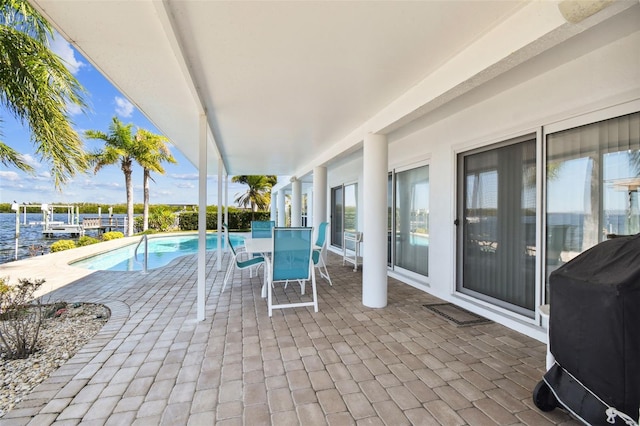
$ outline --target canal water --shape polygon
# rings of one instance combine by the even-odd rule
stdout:
[[[26,220],[24,214],[20,213],[19,218],[20,222],[17,254],[18,260],[34,256],[45,254],[50,252],[50,246],[55,242],[62,239],[68,239],[77,241],[77,237],[69,234],[58,234],[51,237],[46,237],[42,235],[42,225],[29,225],[30,222],[41,222],[43,218],[41,213],[26,213]],[[16,235],[16,213],[0,213],[0,264],[10,262],[15,260],[16,254],[15,233]],[[68,223],[69,219],[67,213],[54,213],[52,220]],[[97,214],[80,214],[80,224],[84,217],[97,217]],[[97,237],[97,230],[86,231],[85,235]],[[114,218],[118,218],[120,223],[126,215],[113,215]],[[109,215],[103,214],[102,217],[105,218]]]

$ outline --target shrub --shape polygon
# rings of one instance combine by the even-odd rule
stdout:
[[[59,240],[51,245],[50,250],[52,252],[57,252],[71,249],[76,248],[76,243],[72,240]]]
[[[228,225],[230,229],[238,230],[239,229],[250,229],[251,221],[254,220],[270,220],[270,212],[266,211],[253,212],[244,210],[241,211],[229,212],[228,217]],[[198,229],[198,212],[184,212],[179,214],[179,229],[185,231]],[[206,225],[206,230],[217,230],[217,212],[207,212]]]
[[[143,226],[143,217],[141,216],[135,216],[134,219],[134,232],[139,233],[137,232],[142,232]]]
[[[160,207],[151,210],[149,214],[149,229],[153,229],[162,232],[166,232],[170,230],[174,227],[175,221],[175,216],[169,209]]]
[[[122,232],[116,231],[110,231],[112,232],[107,232],[102,235],[102,239],[103,241],[107,241],[120,238],[124,238],[124,234]]]
[[[11,286],[7,283],[8,279],[0,277],[0,350],[9,359],[25,358],[35,352],[39,334],[43,319],[43,312],[42,305],[39,299],[33,301],[34,292],[46,281],[42,279],[36,280],[20,279],[17,285]]]
[[[82,236],[78,239],[77,246],[80,247],[98,243],[100,241],[99,240],[93,237],[89,236]]]

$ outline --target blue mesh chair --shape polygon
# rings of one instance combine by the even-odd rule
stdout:
[[[314,247],[312,255],[313,262],[315,266],[319,271],[322,278],[325,278],[332,286],[332,282],[327,269],[325,261],[326,255],[327,236],[328,230],[328,222],[322,222],[318,228],[318,233],[316,241]]]
[[[224,279],[223,287],[221,292],[224,292],[229,278],[232,277],[233,273],[236,268],[241,270],[264,264],[264,257],[260,256],[251,258],[247,260],[240,260],[239,255],[243,253],[238,253],[236,248],[233,245],[229,237],[228,227],[223,224],[224,232],[225,230],[227,244],[232,254],[232,258],[229,263]]]
[[[272,238],[272,230],[275,226],[275,221],[251,221],[251,233],[252,238]]]
[[[268,311],[271,318],[273,308],[286,308],[308,306],[313,306],[316,313],[318,309],[315,275],[315,269],[312,259],[313,246],[312,242],[313,228],[302,227],[286,228],[275,227],[273,231],[273,248],[270,262],[267,262],[268,268]],[[312,301],[306,302],[273,304],[273,286],[275,282],[299,281],[301,288],[301,294],[305,294],[305,284],[309,279],[312,284]]]

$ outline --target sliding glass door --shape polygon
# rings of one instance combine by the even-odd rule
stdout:
[[[395,224],[395,239],[394,266],[428,277],[429,229],[429,168],[427,165],[395,173]]]
[[[458,155],[458,176],[458,261],[457,290],[528,316],[533,316],[535,308],[536,188],[536,138],[532,135],[497,146]]]
[[[331,189],[331,245],[342,248],[343,242],[343,226],[344,204],[344,193],[343,186],[339,186]]]
[[[352,184],[335,187],[331,189],[331,245],[342,248],[344,232],[353,232],[358,231],[357,214],[357,184]]]
[[[640,205],[638,195],[640,187],[640,112],[547,134],[546,139],[546,158],[547,164],[546,187],[546,286],[551,272],[584,251],[614,235],[630,235],[640,233]]]
[[[395,170],[388,175],[387,193],[388,219],[388,252],[387,261],[390,268],[398,272],[409,275],[414,274],[425,277],[429,275],[429,202],[430,198],[429,165],[425,165],[399,170]]]

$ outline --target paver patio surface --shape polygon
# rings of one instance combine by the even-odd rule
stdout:
[[[265,300],[260,297],[262,275],[250,277],[248,270],[236,271],[231,285],[221,294],[222,282],[228,256],[223,259],[221,272],[216,269],[216,253],[209,253],[206,286],[206,320],[196,321],[196,255],[187,256],[149,273],[97,271],[51,293],[51,300],[104,303],[112,310],[109,322],[88,344],[0,420],[0,425],[269,425],[409,425],[578,424],[559,409],[545,414],[534,407],[530,394],[544,372],[546,345],[495,323],[459,327],[422,306],[442,301],[417,289],[390,278],[388,288],[388,306],[380,310],[362,306],[362,274],[341,263],[341,258],[330,252],[328,266],[334,286],[318,278],[319,313],[307,307],[275,311],[269,319]],[[299,286],[291,284],[285,289],[277,288],[277,297],[299,298]]]

